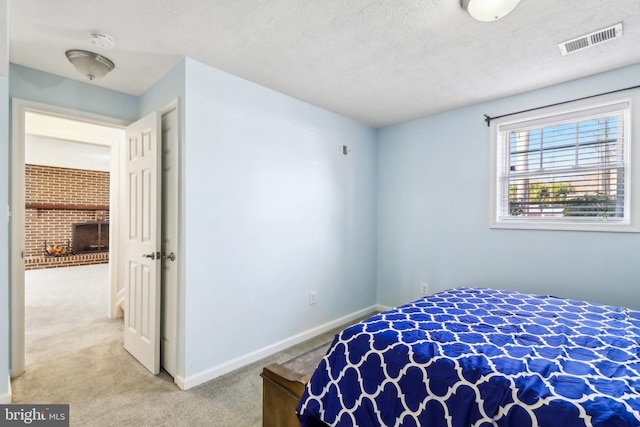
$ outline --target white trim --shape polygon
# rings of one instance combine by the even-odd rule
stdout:
[[[295,345],[353,321],[377,310],[379,306],[371,306],[306,331],[286,339],[262,348],[219,365],[210,368],[185,378],[181,376],[175,377],[175,382],[181,390],[187,390],[252,363]]]
[[[177,374],[174,378],[174,382],[180,390],[185,391],[183,390],[187,390],[185,387],[185,380],[184,376]],[[196,385],[192,385],[191,387],[192,387]]]
[[[109,305],[107,310],[109,319],[119,318],[119,305],[120,299],[118,293],[119,267],[120,229],[123,228],[118,226],[122,220],[120,212],[121,208],[120,198],[122,182],[122,158],[124,150],[120,147],[124,144],[111,144],[110,159],[110,177],[109,209],[110,225],[109,232],[110,246],[108,279],[109,287]]]
[[[23,166],[24,162],[24,114],[28,107],[22,100],[12,99],[11,151],[11,180],[10,249],[9,259],[11,306],[11,337],[10,360],[10,374],[12,378],[23,374],[25,367],[25,327],[24,308],[25,304],[24,287],[24,261],[23,263],[25,204],[24,183],[25,179]]]
[[[379,312],[387,311],[393,308],[391,307],[378,304],[375,307],[375,309]]]
[[[162,171],[169,167],[171,177],[162,185],[162,215],[163,241],[161,245],[166,252],[174,252],[181,255],[180,240],[182,233],[180,233],[180,163],[180,119],[179,98],[176,98],[159,111],[161,118],[161,145],[163,149],[171,151],[171,164],[165,164],[166,157],[162,155]],[[161,353],[162,367],[175,378],[183,376],[184,368],[178,363],[178,354],[184,353],[178,349],[179,321],[182,304],[180,298],[182,257],[178,256],[176,260],[172,262],[173,266],[168,268],[166,263],[163,272],[175,280],[175,293],[171,301],[165,298],[164,293],[167,288],[167,284],[163,279],[161,295],[165,300],[161,317],[165,326],[172,325],[166,328],[168,344],[161,344]],[[175,138],[165,139],[164,131],[166,123],[166,116],[172,112],[175,113]],[[168,206],[165,202],[166,193],[171,187],[177,199]],[[175,246],[171,248],[163,247],[167,237]],[[164,228],[166,224],[171,224],[168,230]]]
[[[494,221],[489,227],[493,229],[515,229],[538,230],[572,231],[617,232],[623,233],[632,232],[640,232],[640,229],[632,224],[610,223],[604,221],[600,224],[592,222],[588,223],[568,222],[563,222],[559,221],[552,223],[546,223],[522,220],[504,220],[498,221]]]

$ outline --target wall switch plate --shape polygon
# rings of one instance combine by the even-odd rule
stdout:
[[[421,282],[421,294],[426,295],[430,294],[429,293],[429,288],[428,284],[423,282],[422,284]]]
[[[317,300],[317,295],[316,291],[311,291],[309,294],[309,304],[312,305],[316,304]]]

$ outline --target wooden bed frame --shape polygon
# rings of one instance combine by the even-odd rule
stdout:
[[[298,403],[304,391],[306,384],[329,347],[329,342],[282,364],[275,363],[264,367],[261,376],[263,380],[263,427],[300,427],[295,411]]]

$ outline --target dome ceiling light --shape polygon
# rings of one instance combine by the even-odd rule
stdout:
[[[115,68],[115,66],[113,62],[104,56],[91,52],[83,50],[67,50],[66,56],[79,72],[86,76],[89,80],[93,80],[103,77]]]
[[[482,22],[491,22],[502,18],[511,12],[518,4],[521,0],[461,0],[461,7],[475,19]]]

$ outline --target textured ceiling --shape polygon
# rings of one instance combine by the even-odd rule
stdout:
[[[379,127],[515,94],[640,62],[640,0],[523,0],[511,14],[498,22],[477,23],[460,8],[460,0],[76,0],[14,0],[11,5],[11,62],[78,80],[83,79],[66,59],[64,52],[72,48],[94,50],[114,60],[117,69],[93,84],[136,95],[141,94],[182,58],[186,56],[235,75],[346,116]],[[624,37],[565,57],[560,55],[557,43],[618,23],[624,23]],[[89,30],[105,31],[115,37],[117,45],[112,50],[97,49],[89,43]]]

